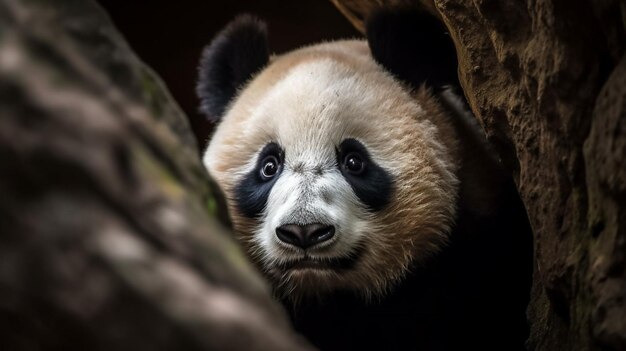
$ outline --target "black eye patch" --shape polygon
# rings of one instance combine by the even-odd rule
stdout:
[[[350,138],[343,141],[337,150],[337,160],[340,171],[362,203],[366,205],[371,210],[376,211],[380,211],[389,203],[393,190],[393,180],[391,175],[381,167],[372,161],[368,151],[363,144],[356,140]],[[360,156],[360,158],[363,163],[362,170],[356,174],[350,170],[350,165],[345,162],[353,162],[352,156],[356,154]]]
[[[235,200],[238,210],[245,216],[251,218],[255,218],[261,215],[265,207],[271,190],[276,181],[279,177],[283,167],[284,157],[284,153],[278,144],[273,142],[268,144],[263,148],[258,156],[255,167],[248,173],[244,177],[235,187]],[[278,162],[278,168],[275,175],[270,179],[263,177],[261,171],[264,165],[263,162],[268,156],[274,156]]]

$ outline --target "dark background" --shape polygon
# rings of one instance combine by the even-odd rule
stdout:
[[[273,53],[282,53],[301,46],[325,40],[356,37],[360,35],[328,0],[232,0],[228,1],[194,0],[165,1],[133,0],[99,0],[137,54],[162,77],[174,97],[189,117],[193,129],[199,143],[199,147],[203,150],[212,127],[197,111],[198,101],[195,95],[195,84],[198,60],[202,49],[220,29],[237,15],[243,13],[254,14],[268,22],[270,47]]]

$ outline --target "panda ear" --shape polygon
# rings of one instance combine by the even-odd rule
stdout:
[[[441,20],[426,12],[412,9],[388,9],[376,12],[366,21],[366,33],[369,46],[375,60],[399,79],[416,88],[424,84],[438,91],[449,85],[458,86],[458,67],[455,48],[453,42]]]
[[[246,83],[251,77],[269,62],[269,53],[266,24],[253,16],[247,15],[240,15],[226,26],[203,51],[199,68],[199,78],[196,90],[197,94],[200,99],[200,111],[211,120],[215,122],[219,121],[222,117],[228,104],[236,94],[238,89]]]

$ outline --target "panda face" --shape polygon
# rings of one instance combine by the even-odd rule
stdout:
[[[453,218],[456,186],[452,163],[445,146],[437,139],[438,129],[426,116],[430,113],[413,98],[404,87],[372,60],[363,41],[350,41],[323,44],[299,50],[275,59],[242,90],[227,110],[204,156],[204,161],[211,174],[225,192],[237,236],[250,256],[273,282],[277,292],[295,298],[305,295],[319,295],[339,289],[355,290],[367,296],[380,294],[406,274],[410,264],[428,256],[440,247]]]
[[[357,258],[357,249],[367,228],[369,206],[362,201],[354,190],[354,184],[369,182],[370,173],[375,173],[378,166],[361,164],[356,170],[358,154],[352,151],[348,158],[349,166],[337,161],[344,154],[347,146],[358,142],[352,138],[338,144],[322,139],[316,149],[302,149],[300,143],[284,141],[283,148],[273,141],[263,148],[258,156],[256,165],[236,186],[235,207],[248,218],[255,218],[261,223],[252,237],[257,245],[265,250],[267,259],[276,269],[295,272],[301,270],[338,270],[353,263]],[[379,194],[381,200],[388,198],[391,184],[389,177],[385,172],[386,181],[379,190],[372,186],[364,192],[364,196],[376,199]],[[266,169],[278,170],[270,177],[266,177]]]

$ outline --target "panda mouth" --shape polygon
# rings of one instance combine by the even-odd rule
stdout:
[[[303,270],[307,269],[318,270],[334,270],[338,271],[343,270],[348,270],[354,267],[358,261],[362,253],[362,250],[357,250],[344,257],[330,258],[316,258],[305,255],[304,257],[279,264],[278,268],[284,271],[295,270]]]
[[[307,269],[330,270],[339,270],[348,269],[352,267],[354,263],[352,259],[348,258],[319,259],[309,258],[306,257],[301,259],[296,260],[285,263],[279,267],[283,270],[298,270]]]

